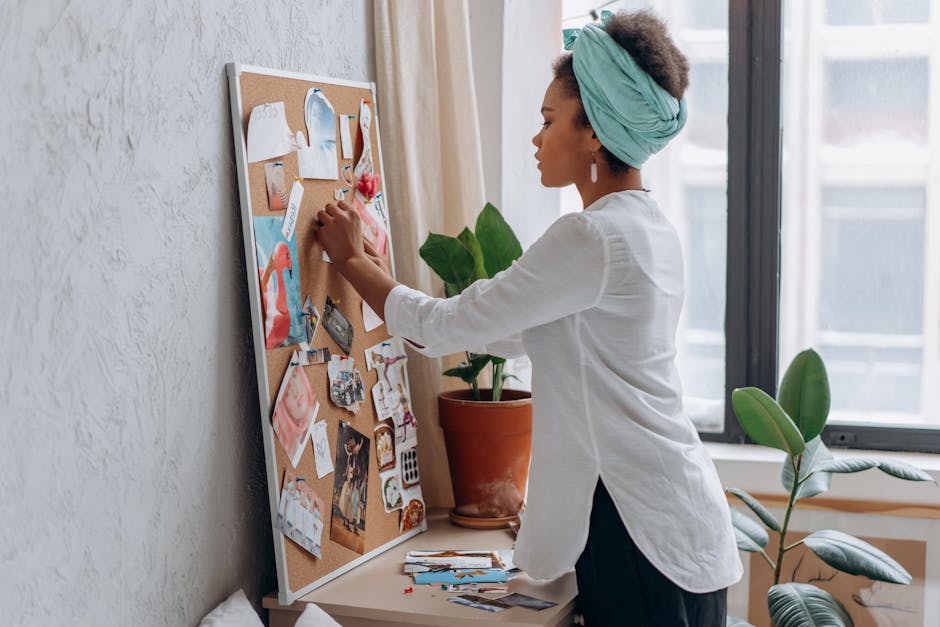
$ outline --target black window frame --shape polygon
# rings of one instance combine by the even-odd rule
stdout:
[[[724,427],[722,432],[699,432],[704,441],[750,443],[733,413],[730,395],[735,388],[754,386],[775,397],[778,382],[781,227],[781,70],[783,59],[782,0],[729,0],[729,57],[726,312],[725,317],[726,358]],[[909,452],[940,453],[940,429],[838,424],[827,426],[821,435],[827,446]]]

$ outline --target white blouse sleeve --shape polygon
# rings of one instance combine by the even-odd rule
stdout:
[[[424,347],[418,351],[429,356],[439,356],[499,342],[525,330],[592,307],[600,300],[606,287],[609,257],[607,242],[603,233],[583,212],[562,216],[517,260],[507,269],[490,279],[477,281],[458,295],[448,299],[433,298],[401,284],[391,290],[385,304],[386,325],[390,333]]]

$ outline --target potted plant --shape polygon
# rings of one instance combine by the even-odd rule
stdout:
[[[506,359],[486,354],[476,354],[468,351],[464,363],[443,373],[448,376],[458,377],[468,385],[467,389],[443,392],[438,397],[440,423],[443,429],[456,505],[449,516],[455,524],[475,528],[503,527],[516,520],[524,500],[531,447],[531,396],[529,392],[503,389],[503,384],[509,376],[503,372]],[[490,278],[511,265],[523,253],[519,241],[496,207],[488,202],[477,218],[474,232],[466,228],[456,237],[431,233],[419,250],[420,256],[444,282],[446,297],[457,295],[477,280]],[[488,366],[491,386],[481,389],[477,380]]]
[[[789,496],[782,523],[754,498],[742,490],[731,488],[726,489],[751,510],[762,524],[732,508],[732,518],[739,550],[761,554],[773,573],[773,581],[767,595],[770,618],[773,627],[786,627],[824,625],[833,627],[854,625],[852,620],[842,603],[827,591],[809,583],[781,582],[782,567],[788,552],[804,545],[827,564],[840,571],[853,575],[862,575],[874,580],[903,584],[911,584],[911,577],[902,566],[884,552],[854,537],[836,530],[820,530],[788,545],[786,541],[791,515],[797,500],[814,496],[829,490],[832,473],[852,473],[875,468],[900,479],[916,481],[933,481],[932,477],[916,467],[897,461],[882,461],[872,458],[834,458],[819,437],[829,416],[830,390],[824,362],[814,350],[808,349],[798,354],[788,367],[781,382],[776,399],[753,387],[735,389],[731,395],[734,412],[745,433],[756,443],[784,451],[786,455],[781,474],[781,481]],[[768,531],[777,534],[779,541],[775,556],[767,553]],[[748,625],[742,620],[729,618],[728,625]]]

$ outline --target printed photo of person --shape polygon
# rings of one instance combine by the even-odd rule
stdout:
[[[283,380],[276,399],[273,417],[273,427],[278,440],[295,468],[300,460],[319,409],[319,404],[304,370],[301,366],[297,365],[298,359],[295,353]]]
[[[340,422],[337,439],[336,470],[334,482],[330,539],[362,555],[365,545],[367,489],[368,488],[370,439],[352,428],[348,423]]]

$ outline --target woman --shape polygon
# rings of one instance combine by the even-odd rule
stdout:
[[[542,182],[548,187],[577,186],[585,211],[563,216],[507,270],[490,279],[476,282],[457,297],[436,300],[397,283],[386,273],[376,252],[363,244],[357,213],[345,204],[326,206],[313,230],[338,269],[386,321],[389,332],[418,344],[427,355],[442,355],[470,348],[509,357],[527,353],[532,363],[533,447],[527,504],[516,546],[515,561],[534,578],[553,578],[575,568],[586,625],[725,625],[726,589],[742,574],[727,505],[717,473],[682,405],[681,384],[675,364],[675,334],[683,298],[681,249],[675,231],[642,185],[640,169],[648,157],[663,147],[684,125],[688,63],[669,38],[664,25],[648,12],[615,15],[605,26],[587,25],[573,43],[573,53],[559,59],[542,105],[543,127],[533,140]],[[556,356],[574,356],[567,364]]]

